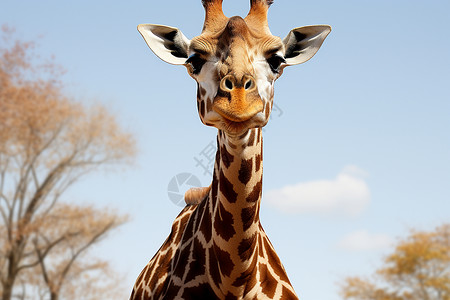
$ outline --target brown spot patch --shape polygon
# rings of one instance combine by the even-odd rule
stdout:
[[[268,296],[269,298],[273,298],[275,294],[277,285],[278,284],[276,280],[272,275],[265,264],[260,264],[260,272],[261,284],[262,292]]]
[[[195,279],[198,275],[202,275],[205,274],[206,263],[205,254],[205,250],[198,239],[196,238],[193,243],[192,255],[193,261],[190,263],[189,270],[186,277],[185,282],[187,283]]]
[[[256,154],[255,161],[255,172],[258,172],[260,170],[261,166],[261,156],[259,153],[257,156]]]
[[[268,105],[266,105],[265,114],[266,121],[269,117],[270,113],[270,109]]]
[[[194,232],[194,218],[189,218],[189,219],[187,222],[186,226],[183,226],[179,229],[182,230],[182,238],[181,243],[182,245],[186,243],[192,236]],[[189,215],[187,216],[189,217]]]
[[[260,128],[256,129],[258,130],[257,141],[258,144],[261,140],[261,135],[262,129]]]
[[[161,297],[160,296],[167,286],[169,281],[169,280],[166,279],[163,284],[158,285],[154,291],[152,291],[152,295],[151,296],[150,291],[148,291],[146,298],[143,299],[147,299],[151,297],[152,296],[155,298]]]
[[[208,284],[204,283],[199,285],[198,286],[185,288],[182,296],[181,299],[218,299],[211,287]],[[164,297],[166,298],[164,299],[172,299],[170,298]]]
[[[229,180],[226,177],[223,172],[222,170],[220,173],[219,186],[219,188],[221,192],[228,201],[228,202],[233,203],[235,203],[237,200],[237,193],[234,191],[233,186]]]
[[[243,230],[246,231],[249,229],[254,222],[256,211],[256,205],[254,205],[252,206],[247,208],[243,208],[241,212],[241,217],[243,225]]]
[[[141,274],[142,278],[143,278],[143,282],[147,285],[150,285],[150,277],[152,272],[152,268],[149,267],[149,266],[145,269],[145,273],[144,270]]]
[[[280,299],[285,300],[294,299],[298,299],[298,297],[288,289],[284,286],[282,286],[282,297],[281,295]]]
[[[263,143],[262,142],[260,143],[261,151],[260,149],[261,157],[261,161],[263,161]]]
[[[254,255],[252,261],[247,269],[237,278],[233,284],[233,286],[238,287],[245,285],[245,288],[244,295],[248,293],[254,286],[256,283],[256,274],[257,270],[256,267],[258,259],[258,255]]]
[[[177,219],[181,216],[182,216],[179,222],[180,222],[181,231],[182,230],[183,230],[190,216],[190,214],[189,213],[185,213],[185,212],[187,209],[185,208],[179,215],[177,218]]]
[[[255,141],[255,130],[257,129],[252,129],[251,132],[250,136],[248,140],[248,144],[246,145],[250,146],[253,146]]]
[[[182,249],[178,249],[174,258],[175,260],[176,266],[174,271],[173,274],[174,275],[180,278],[183,278],[184,273],[189,260],[190,250],[190,244]]]
[[[259,244],[258,250],[258,254],[260,257],[264,257],[263,244],[262,235],[260,234],[258,238],[258,246]],[[260,226],[260,231],[265,231],[262,228],[261,223]]]
[[[209,248],[208,250],[209,256],[209,260],[208,262],[209,266],[208,271],[209,269],[209,273],[215,285],[218,286],[220,285],[222,281],[220,275],[218,263],[215,253],[212,248]]]
[[[222,145],[221,149],[220,147],[220,151],[222,160],[223,163],[226,168],[229,168],[234,159],[233,155],[230,154],[227,150],[225,145]]]
[[[250,181],[252,175],[252,171],[253,159],[251,158],[247,160],[242,160],[240,170],[239,168],[239,173],[238,178],[241,183],[246,184]]]
[[[249,259],[253,253],[256,246],[257,239],[257,235],[255,232],[251,237],[247,239],[243,239],[239,245],[238,250],[239,255],[242,261],[245,261]]]
[[[169,249],[168,253],[163,257],[158,265],[155,269],[155,272],[149,282],[148,285],[152,290],[156,287],[157,283],[163,276],[167,275],[167,271],[169,267],[172,257],[172,249]]]
[[[156,269],[155,276],[159,278],[158,279],[165,275],[169,266],[173,255],[173,251],[172,248],[169,248],[169,249],[165,255],[162,258],[159,265]]]
[[[138,279],[137,279],[133,290],[136,290],[137,286],[135,285],[139,282],[140,283],[139,286],[143,286],[142,285],[144,282],[141,280],[144,278],[145,274],[149,268],[148,264],[141,272],[138,277]]]
[[[213,244],[213,248],[216,255],[216,257],[220,267],[220,272],[225,276],[229,277],[234,267],[234,264],[229,253],[221,249],[215,244]]]
[[[204,210],[199,230],[201,231],[204,237],[206,242],[208,242],[211,240],[212,236],[212,232],[211,215],[208,208],[206,206],[206,209]]]
[[[234,222],[232,214],[226,210],[224,206],[219,201],[219,206],[216,214],[214,217],[214,228],[217,234],[218,235],[222,237],[225,241],[229,241],[236,233],[236,232],[233,226]]]
[[[181,287],[174,284],[172,280],[165,290],[167,292],[163,295],[165,296],[160,298],[169,299],[175,299],[179,298],[177,296]]]
[[[262,177],[261,180],[256,184],[255,185],[252,191],[248,196],[246,199],[246,201],[252,203],[256,202],[260,199],[262,188]]]
[[[195,214],[196,215],[194,227],[194,232],[196,232],[199,230],[201,218],[205,209],[206,205],[204,203],[208,201],[202,201],[199,205],[195,212],[194,212],[193,215]]]
[[[161,247],[159,251],[160,253],[166,251],[169,246],[173,243],[177,244],[179,242],[180,238],[177,239],[177,233],[178,226],[174,227],[176,226],[174,225],[178,225],[178,221],[177,224],[174,223],[173,227],[172,225],[172,229],[168,237]],[[178,234],[181,238],[181,233],[179,233]]]
[[[217,181],[216,176],[214,173],[213,180],[211,187],[211,202],[214,207],[217,200],[218,186],[218,179]]]

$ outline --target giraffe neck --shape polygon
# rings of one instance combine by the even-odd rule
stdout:
[[[236,280],[246,272],[254,261],[258,235],[260,229],[259,214],[262,186],[262,137],[260,128],[255,128],[247,131],[247,133],[240,136],[231,136],[219,130],[218,137],[218,147],[212,186],[209,199],[212,210],[212,237],[217,248],[216,252],[222,276],[222,281],[226,286],[226,281],[236,284]]]

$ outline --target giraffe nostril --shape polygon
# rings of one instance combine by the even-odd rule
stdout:
[[[233,88],[233,83],[228,78],[225,80],[225,84],[226,88],[228,88],[230,90],[234,89]]]

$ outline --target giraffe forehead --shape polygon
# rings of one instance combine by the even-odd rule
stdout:
[[[219,60],[225,59],[229,56],[240,57],[250,57],[252,61],[254,57],[258,52],[264,54],[276,52],[284,46],[280,38],[264,32],[252,29],[241,17],[236,16],[225,20],[220,28],[216,32],[206,31],[192,39],[190,47],[192,51],[209,57],[214,56]]]

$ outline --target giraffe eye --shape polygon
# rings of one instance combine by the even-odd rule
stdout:
[[[205,59],[201,58],[202,57],[198,54],[193,54],[186,60],[185,64],[190,65],[193,74],[196,75],[200,73],[202,67],[206,61]]]
[[[273,73],[279,73],[280,70],[279,69],[281,65],[281,64],[285,62],[285,59],[281,56],[276,54],[267,59],[267,61]]]

